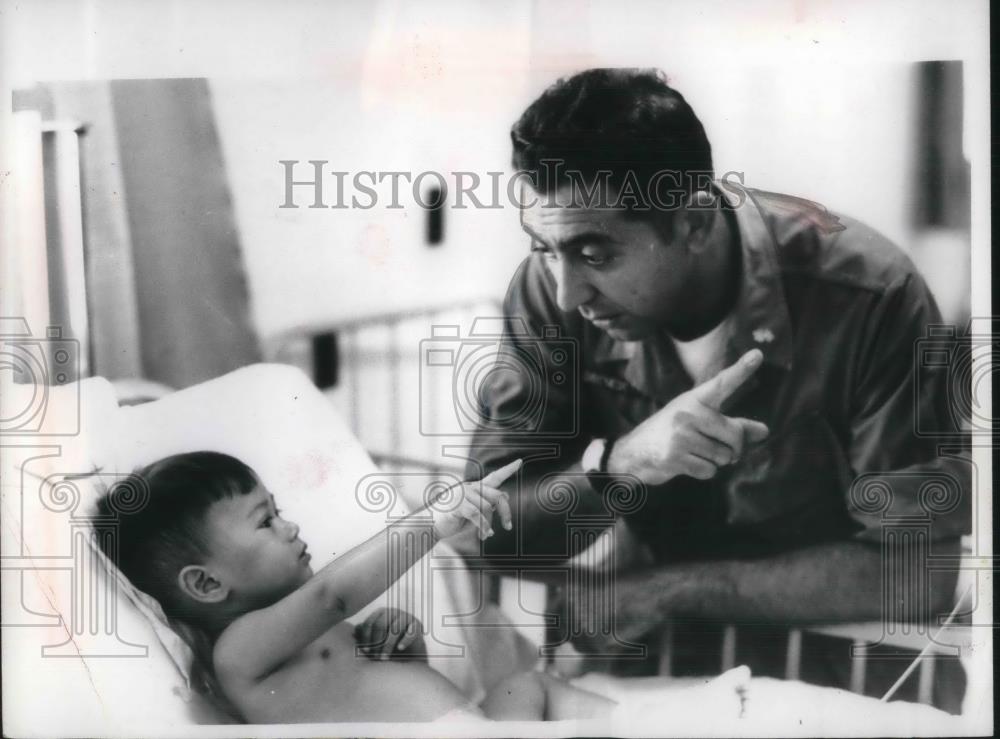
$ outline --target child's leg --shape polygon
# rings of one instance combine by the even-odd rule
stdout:
[[[575,687],[562,679],[548,674],[538,674],[546,688],[546,720],[585,719],[602,718],[607,717],[618,704],[609,698]]]
[[[544,688],[538,677],[538,673],[527,672],[517,674],[503,681],[490,691],[480,706],[488,718],[496,720],[544,720],[546,699]]]
[[[488,717],[495,720],[552,720],[597,718],[609,715],[616,703],[602,696],[576,688],[561,679],[543,673],[529,672],[515,675],[502,682],[488,694],[480,706]]]

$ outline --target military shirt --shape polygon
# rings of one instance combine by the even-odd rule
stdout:
[[[879,541],[887,525],[905,519],[925,528],[929,538],[955,538],[969,529],[971,468],[958,451],[962,422],[954,355],[936,363],[924,361],[926,352],[941,348],[941,316],[927,285],[905,253],[872,228],[801,198],[730,186],[725,211],[739,238],[743,273],[726,350],[728,365],[755,346],[764,352],[763,366],[723,406],[724,413],[767,423],[771,436],[707,482],[680,475],[662,485],[643,488],[643,505],[624,514],[630,528],[663,560],[762,554],[830,540],[857,538]],[[555,284],[540,254],[532,254],[517,268],[503,305],[507,324],[504,341],[521,359],[490,375],[482,389],[481,425],[473,440],[469,473],[473,477],[547,444],[559,450],[549,461],[531,463],[559,471],[578,463],[585,447],[594,438],[614,439],[624,435],[693,385],[667,334],[636,341],[618,341],[573,312],[563,313],[556,304]],[[601,495],[592,479],[589,494]]]

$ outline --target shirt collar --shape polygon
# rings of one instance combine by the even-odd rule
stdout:
[[[747,351],[755,347],[762,350],[765,362],[785,370],[791,368],[794,352],[793,333],[782,281],[782,274],[778,260],[777,245],[765,222],[759,206],[750,190],[741,187],[742,203],[731,193],[723,194],[731,204],[739,234],[743,261],[742,288],[733,313],[735,325],[729,349],[732,362]]]
[[[719,193],[730,204],[739,235],[742,257],[742,276],[740,293],[732,314],[733,326],[727,350],[727,365],[733,362],[754,347],[762,350],[765,363],[786,370],[791,367],[793,355],[793,335],[778,262],[776,244],[751,191],[727,183],[728,190]],[[672,389],[684,384],[691,385],[681,366],[672,343],[666,335],[657,335],[641,341],[626,342],[613,339],[604,332],[600,332],[592,354],[598,363],[628,361],[623,377],[640,392],[663,401],[669,400],[674,394]]]

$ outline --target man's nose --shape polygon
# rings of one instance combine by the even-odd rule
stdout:
[[[556,297],[559,308],[565,312],[571,312],[590,301],[594,294],[594,289],[575,266],[567,259],[561,259],[553,268],[553,273],[556,281],[557,291]]]

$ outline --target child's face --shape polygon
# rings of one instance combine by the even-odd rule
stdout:
[[[306,582],[313,574],[305,542],[298,538],[299,528],[295,523],[282,519],[275,507],[274,498],[261,483],[251,492],[218,501],[210,507],[205,519],[206,535],[210,544],[211,555],[206,565],[228,590],[231,596],[251,608],[264,607],[278,601]]]

